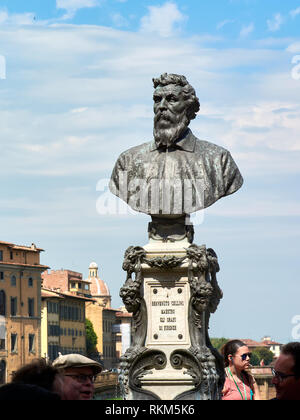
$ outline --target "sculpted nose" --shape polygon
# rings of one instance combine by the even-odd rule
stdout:
[[[163,97],[159,104],[159,109],[162,110],[167,109],[167,105],[165,97],[164,99]]]

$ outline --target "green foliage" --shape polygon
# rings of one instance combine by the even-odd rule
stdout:
[[[96,348],[98,340],[96,333],[95,333],[93,325],[91,321],[87,319],[86,320],[86,343],[87,353],[88,355],[97,351]]]
[[[255,352],[255,351],[250,352],[252,353],[252,354],[250,362],[252,366],[259,366],[260,364],[261,359],[260,358]]]
[[[268,349],[263,347],[258,347],[260,348],[255,348],[252,352],[251,364],[254,366],[257,365],[259,365],[261,360],[265,361],[264,362],[264,365],[268,365],[272,362],[274,358],[274,354],[269,350]]]
[[[219,352],[223,345],[225,345],[229,340],[229,339],[222,337],[224,338],[211,338],[211,342],[213,347],[217,349]]]

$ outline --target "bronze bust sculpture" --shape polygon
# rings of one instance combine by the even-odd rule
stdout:
[[[221,198],[237,191],[242,185],[243,179],[236,164],[227,150],[212,143],[197,139],[188,127],[191,120],[195,118],[200,108],[200,104],[193,88],[183,76],[165,73],[158,78],[153,80],[155,89],[153,97],[154,101],[154,140],[132,148],[122,153],[116,162],[109,185],[111,192],[122,199],[136,211],[148,214],[155,218],[179,218],[208,207]]]

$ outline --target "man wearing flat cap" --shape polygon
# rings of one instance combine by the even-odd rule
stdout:
[[[96,377],[102,370],[101,364],[93,360],[79,354],[73,354],[61,355],[53,362],[53,367],[57,368],[60,372],[62,377],[61,396],[63,400],[92,400],[94,393],[94,384]]]

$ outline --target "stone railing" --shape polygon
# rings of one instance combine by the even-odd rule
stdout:
[[[251,371],[256,380],[257,383],[259,387],[261,398],[264,400],[269,400],[275,397],[276,396],[276,392],[275,387],[272,383],[272,380],[273,376],[271,371],[271,367],[267,366],[256,366],[251,368]]]
[[[98,389],[109,387],[113,387],[118,385],[118,373],[112,372],[106,372],[99,374],[95,383],[95,388]]]

